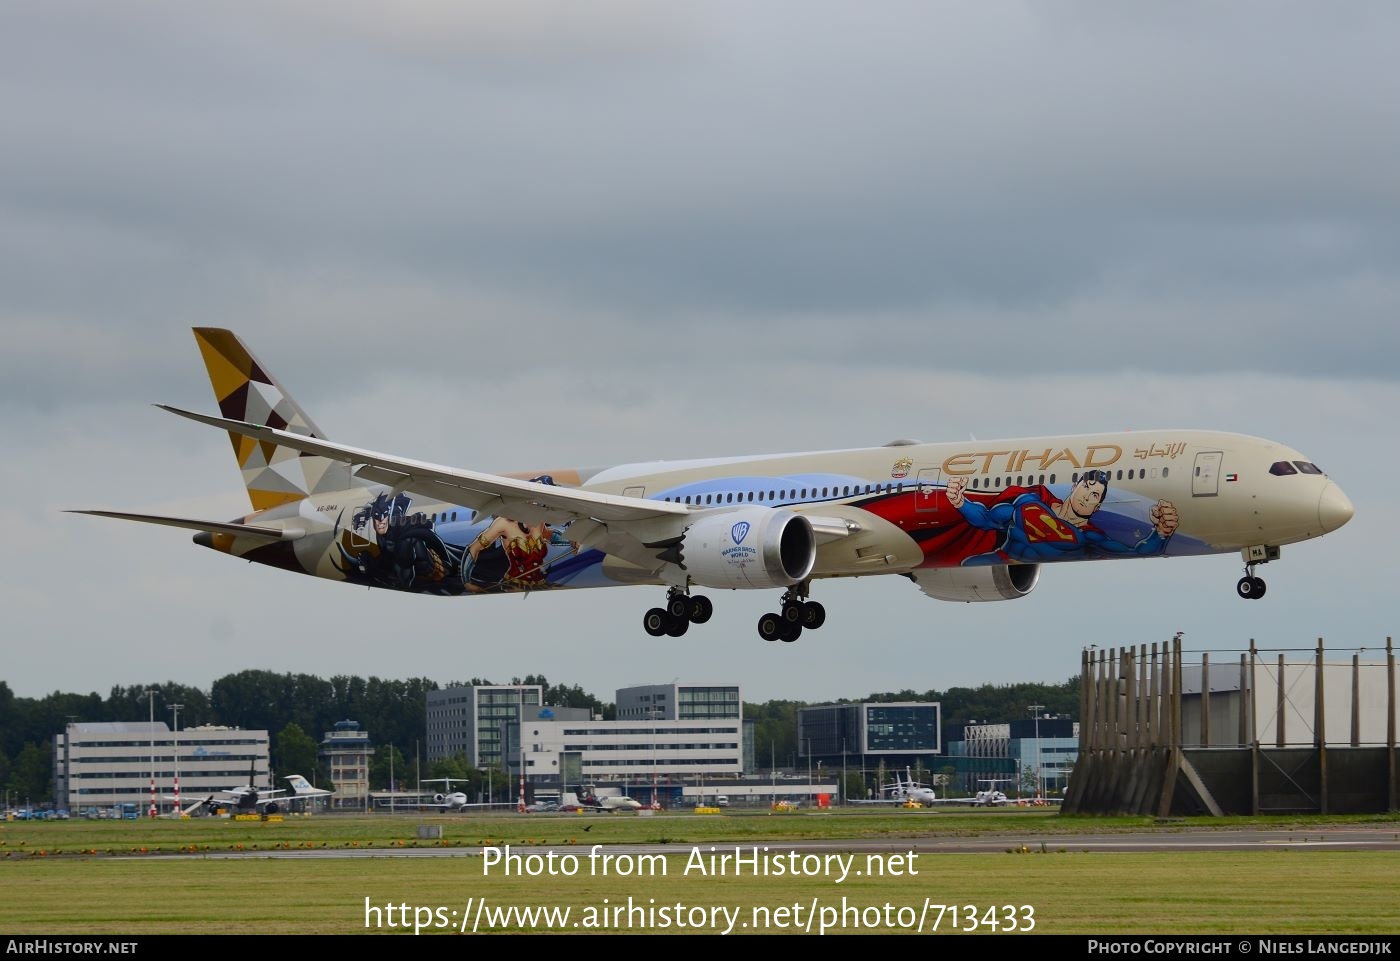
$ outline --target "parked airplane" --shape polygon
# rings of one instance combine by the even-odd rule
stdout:
[[[849,802],[855,804],[892,804],[910,807],[931,806],[940,802],[933,789],[914,781],[910,769],[906,768],[904,780],[897,772],[893,781],[882,786],[883,797],[876,799],[854,799]]]
[[[914,781],[910,769],[906,767],[905,779],[901,780],[897,774],[894,782],[888,789],[891,798],[909,805],[929,806],[938,803],[937,794],[933,789]]]
[[[481,807],[500,806],[482,802],[470,802],[466,794],[459,791],[451,791],[451,783],[465,779],[442,778],[426,779],[422,783],[444,782],[445,792],[433,794],[433,803],[423,803],[412,805],[415,807],[444,809],[450,811],[459,811],[468,807]]]
[[[1245,571],[1236,586],[1240,598],[1259,599],[1266,590],[1256,566],[1278,559],[1282,546],[1335,532],[1354,515],[1350,500],[1307,456],[1274,441],[1215,431],[1167,430],[928,444],[900,439],[881,447],[495,474],[434,464],[332,443],[235,335],[222,329],[194,328],[222,417],[162,408],[229,432],[254,510],[228,522],[91,509],[87,513],[195,530],[194,543],[250,561],[361,585],[443,596],[641,584],[665,586],[665,601],[642,618],[648,634],[678,636],[711,618],[713,604],[696,588],[782,590],[778,609],[758,620],[763,639],[790,641],[825,622],[826,608],[811,597],[815,582],[828,578],[900,573],[936,600],[991,601],[1025,598],[1037,585],[1043,564],[1094,559],[1181,556],[1241,552]]]
[[[644,806],[638,801],[628,796],[606,796],[600,797],[591,789],[586,789],[578,794],[578,803],[582,807],[604,812],[633,811],[639,810]]]
[[[974,796],[966,798],[946,798],[940,799],[935,803],[944,804],[979,806],[1004,806],[1010,803],[1008,796],[995,785],[1002,783],[1011,783],[1010,779],[982,779],[977,782],[988,787],[978,790]]]
[[[290,783],[292,795],[287,797],[287,789],[261,790],[255,786],[255,769],[251,766],[248,784],[211,793],[197,792],[198,799],[183,809],[180,813],[191,815],[201,810],[210,811],[219,806],[227,804],[240,814],[274,814],[287,809],[292,801],[331,796],[334,792],[329,790],[314,788],[300,774],[286,775],[285,779]],[[173,796],[165,796],[164,800],[181,801]]]

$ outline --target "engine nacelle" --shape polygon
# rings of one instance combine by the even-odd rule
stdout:
[[[279,805],[275,802],[264,805],[264,814],[271,815],[278,813],[280,809]]]
[[[439,793],[440,794],[434,794],[433,797],[434,803],[441,805],[447,801],[447,796]]]
[[[1026,596],[1038,584],[1039,564],[1017,564],[971,567],[919,569],[909,575],[926,595],[940,600],[968,602],[1008,600]]]
[[[790,586],[806,579],[814,567],[816,556],[815,536],[809,520],[788,510],[754,506],[700,518],[686,530],[679,548],[679,565],[697,585],[725,589],[761,589]]]

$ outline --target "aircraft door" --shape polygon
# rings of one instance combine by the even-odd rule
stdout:
[[[941,484],[941,468],[924,468],[919,470],[917,478],[917,488],[915,502],[915,508],[917,513],[938,513],[941,505],[946,505],[946,499],[943,495],[943,488]]]
[[[1203,451],[1196,454],[1192,483],[1192,496],[1218,496],[1219,470],[1223,455],[1222,451]]]

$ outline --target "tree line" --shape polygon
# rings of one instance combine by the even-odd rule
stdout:
[[[173,705],[180,705],[177,722],[182,729],[210,725],[270,731],[273,769],[301,773],[323,786],[330,780],[316,755],[321,738],[341,720],[357,720],[375,747],[369,778],[376,789],[389,787],[391,768],[394,781],[407,787],[416,777],[461,779],[467,792],[481,794],[510,788],[504,773],[475,771],[462,756],[424,764],[427,693],[441,685],[423,677],[402,680],[340,675],[332,677],[250,670],[219,677],[208,690],[174,682],[112,687],[108,695],[55,692],[40,698],[16,697],[6,682],[0,680],[0,780],[12,804],[27,797],[36,804],[53,797],[53,739],[69,722],[174,721]],[[1002,721],[1026,717],[1030,704],[1044,705],[1048,713],[1074,717],[1078,706],[1078,676],[1058,685],[1030,683],[875,693],[836,702],[941,701],[944,726],[979,720]],[[809,702],[792,700],[745,703],[744,717],[755,722],[756,765],[790,767],[798,756],[797,712]],[[616,707],[575,685],[551,685],[545,677],[531,674],[504,683],[541,685],[547,706],[587,708],[606,719],[614,719]],[[475,677],[441,686],[475,686],[494,682]]]

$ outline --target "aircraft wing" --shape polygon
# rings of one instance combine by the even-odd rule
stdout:
[[[902,805],[907,803],[906,799],[889,798],[884,799],[848,799],[846,803],[858,805]]]
[[[343,445],[318,438],[241,421],[201,414],[166,405],[156,405],[166,411],[237,435],[350,464],[355,476],[434,499],[471,508],[483,514],[504,516],[528,523],[572,524],[569,537],[583,548],[593,548],[618,557],[651,572],[659,571],[666,562],[659,556],[670,543],[666,541],[681,534],[698,512],[685,504],[588,491],[430,463]],[[805,514],[818,544],[846,536],[858,529],[845,519]]]
[[[686,516],[692,513],[686,505],[562,487],[424,462],[352,447],[259,425],[196,413],[165,405],[156,405],[171,413],[240,435],[358,466],[354,473],[369,480],[431,496],[490,514],[500,514],[533,523],[560,523],[581,518],[603,521],[641,521],[669,516]]]

